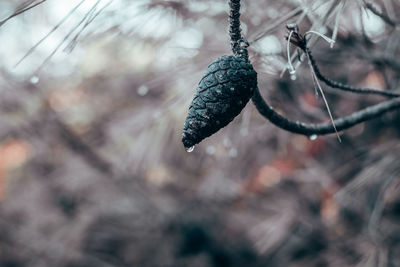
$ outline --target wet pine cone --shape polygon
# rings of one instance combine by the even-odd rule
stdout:
[[[190,105],[189,110],[184,126],[182,137],[182,141],[185,147],[189,148],[202,141],[230,123],[241,111],[245,106],[253,94],[254,89],[257,85],[257,74],[250,63],[241,58],[233,56],[221,56],[212,62],[208,67],[203,77],[199,83],[196,93]]]

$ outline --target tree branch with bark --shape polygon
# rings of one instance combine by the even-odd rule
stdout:
[[[297,32],[293,32],[290,37],[289,41],[297,46],[306,54],[310,61],[317,78],[329,86],[333,88],[360,94],[373,94],[388,97],[393,99],[374,105],[353,113],[347,116],[341,117],[336,119],[331,122],[318,123],[316,124],[293,121],[278,113],[264,100],[258,88],[255,88],[252,100],[260,114],[276,126],[287,131],[308,136],[329,134],[350,128],[361,123],[381,116],[388,112],[394,111],[400,109],[400,94],[394,92],[384,91],[368,88],[358,88],[348,85],[340,83],[328,78],[321,73],[315,60],[312,55],[307,43],[306,38]],[[231,42],[237,42],[239,36],[241,36],[240,29],[240,0],[230,0],[231,14],[236,14],[236,16],[230,16],[230,32]],[[237,52],[232,48],[234,54]]]

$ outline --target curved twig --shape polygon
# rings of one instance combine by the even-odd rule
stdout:
[[[334,89],[337,89],[354,93],[363,94],[372,94],[379,95],[387,97],[399,97],[400,95],[399,93],[392,92],[379,90],[370,88],[359,88],[333,80],[323,75],[320,70],[315,60],[312,55],[311,51],[307,45],[307,41],[305,37],[298,32],[293,33],[295,34],[290,35],[290,42],[300,48],[303,52],[307,54],[308,57],[311,62],[311,65],[318,79],[325,83],[327,85]],[[290,32],[293,26],[293,25],[289,24],[288,23],[287,27]]]
[[[306,46],[303,50],[308,56],[311,62],[312,67],[318,79],[325,83],[327,85],[335,89],[339,89],[345,91],[362,94],[372,94],[379,95],[387,97],[399,97],[400,95],[399,93],[396,93],[388,91],[382,91],[374,89],[368,88],[359,88],[333,80],[323,75],[319,69],[319,68],[315,60],[312,55],[311,50]]]
[[[260,114],[278,127],[291,132],[308,136],[315,135],[322,135],[336,133],[332,123],[328,122],[316,124],[311,124],[291,121],[285,117],[279,114],[270,106],[265,102],[260,93],[258,88],[256,88],[253,95],[252,100]],[[350,115],[333,120],[337,130],[339,131],[350,128],[360,123],[380,116],[387,112],[393,111],[396,109],[400,108],[400,98],[395,98],[366,108],[359,111],[355,112]]]

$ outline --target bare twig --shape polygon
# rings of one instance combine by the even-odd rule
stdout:
[[[79,26],[83,24],[87,19],[95,10],[97,6],[101,1],[102,0],[98,0],[84,16],[73,28],[69,31],[59,43],[56,47],[50,54],[42,63],[36,71],[38,73],[54,55],[60,48],[68,39],[75,31],[75,30],[79,28]]]
[[[316,135],[321,135],[335,133],[335,129],[332,124],[329,122],[317,124],[309,124],[296,121],[294,122],[277,113],[272,107],[265,102],[260,93],[258,88],[256,87],[252,100],[260,114],[277,126],[292,133],[302,134],[307,136]],[[355,112],[350,115],[333,120],[337,130],[338,131],[350,128],[360,123],[380,116],[386,113],[400,108],[400,98],[395,98],[366,108],[359,111]]]
[[[16,67],[25,59],[31,54],[32,54],[37,47],[55,31],[74,13],[86,0],[81,0],[74,8],[70,10],[66,16],[55,26],[54,26],[50,32],[49,32],[43,37],[33,46],[29,49],[25,55],[13,66]]]
[[[252,44],[258,41],[264,37],[268,34],[274,29],[275,29],[280,25],[285,22],[302,13],[302,7],[297,7],[286,14],[273,23],[265,29],[264,29],[262,33],[257,34],[257,35],[254,39],[250,41],[250,44]]]
[[[68,44],[65,49],[65,51],[71,52],[77,43],[79,38],[84,30],[103,12],[113,1],[114,0],[111,0],[105,4],[102,8],[95,13],[94,14],[95,9],[93,9],[93,13],[87,20],[82,27],[75,35]]]
[[[381,18],[385,23],[393,27],[397,27],[395,26],[399,23],[393,20],[386,14],[378,10],[372,3],[369,2],[365,4],[368,9],[377,16]]]
[[[290,36],[290,41],[299,48],[306,53],[311,63],[311,65],[318,79],[322,81],[327,85],[333,88],[354,93],[365,94],[370,94],[381,95],[387,97],[399,97],[400,95],[399,93],[391,92],[368,88],[359,88],[333,80],[329,78],[322,74],[315,60],[312,55],[311,51],[307,45],[307,39],[299,33],[296,32]]]
[[[40,1],[32,4],[32,2],[25,6],[25,5],[21,8],[19,8],[12,14],[6,18],[1,21],[0,22],[0,27],[4,24],[9,20],[31,9],[41,4],[47,0],[42,0]]]
[[[367,88],[359,88],[333,80],[329,78],[322,74],[315,60],[312,55],[311,50],[307,47],[302,51],[305,51],[309,58],[313,69],[315,72],[319,80],[323,81],[325,84],[335,89],[339,89],[345,91],[362,94],[372,94],[379,95],[387,97],[391,97],[391,98],[400,96],[400,94],[398,93],[387,91],[383,91],[375,89]]]

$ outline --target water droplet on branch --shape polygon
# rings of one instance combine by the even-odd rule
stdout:
[[[143,85],[141,86],[137,89],[137,92],[140,97],[141,96],[145,96],[149,91],[148,87],[144,85]]]
[[[309,140],[313,141],[317,139],[318,137],[318,135],[314,134],[310,136],[309,135]]]
[[[33,76],[32,78],[31,76],[30,82],[33,84],[37,84],[39,81],[40,80],[38,76]]]

